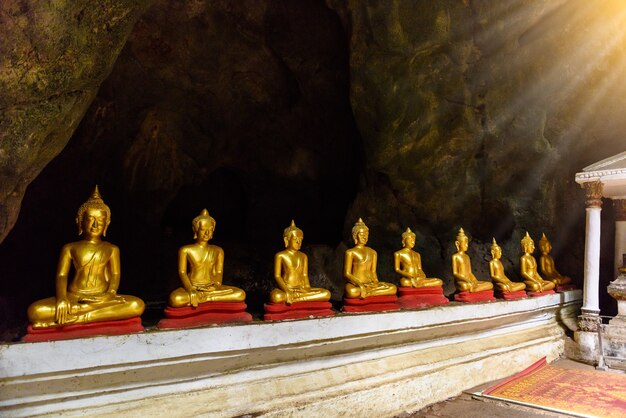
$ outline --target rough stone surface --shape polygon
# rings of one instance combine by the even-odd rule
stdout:
[[[312,285],[332,288],[336,301],[342,297],[341,254],[336,258],[334,248],[340,241],[346,210],[354,197],[361,162],[360,141],[350,108],[347,40],[338,16],[321,1],[159,1],[155,2],[138,20],[107,81],[103,84],[68,146],[30,187],[23,206],[22,220],[0,249],[0,261],[29,252],[29,237],[40,234],[40,244],[48,249],[27,267],[9,264],[7,274],[13,279],[2,283],[3,295],[19,294],[19,278],[24,273],[33,279],[33,291],[6,300],[9,319],[22,320],[28,302],[53,294],[55,261],[62,243],[75,240],[74,214],[96,182],[113,213],[107,239],[121,247],[122,267],[121,290],[148,300],[147,316],[160,313],[169,292],[178,286],[176,249],[192,241],[191,221],[205,206],[218,222],[213,242],[226,250],[224,282],[245,288],[250,309],[260,314],[273,285],[273,254],[283,248],[282,232],[292,219],[305,231],[304,251],[317,261],[310,263]]]
[[[0,243],[4,239],[15,223],[26,187],[63,148],[78,125],[97,92],[101,83],[108,75],[136,20],[149,1],[110,0],[93,2],[83,0],[46,2],[23,0],[6,0],[0,6]]]
[[[621,27],[623,3],[611,0],[598,7],[585,1],[459,1],[416,2],[399,0],[386,2],[328,0],[341,17],[350,39],[351,99],[353,111],[364,142],[365,170],[359,192],[346,221],[346,229],[361,215],[373,230],[370,239],[388,254],[400,245],[400,233],[408,226],[419,231],[417,244],[432,275],[444,275],[451,291],[450,257],[457,229],[462,225],[473,239],[470,251],[478,278],[488,278],[489,243],[494,236],[501,242],[507,274],[518,281],[519,240],[527,230],[537,239],[543,231],[554,240],[554,252],[562,269],[581,283],[584,218],[583,194],[573,182],[573,174],[588,164],[624,150],[624,143],[619,134],[626,128],[626,122],[620,115],[626,105],[624,86],[626,43]]]

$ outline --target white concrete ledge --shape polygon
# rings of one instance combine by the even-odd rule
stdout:
[[[581,303],[581,290],[537,298],[479,304],[458,304],[428,309],[372,314],[342,315],[335,317],[271,323],[263,322],[185,330],[154,331],[131,335],[100,337],[41,343],[20,343],[0,346],[0,416],[29,416],[62,412],[69,416],[117,415],[123,412],[133,416],[159,414],[230,416],[253,414],[268,416],[355,415],[384,416],[413,411],[481,383],[515,373],[541,357],[555,358],[563,353],[563,326],[575,326],[576,312]]]

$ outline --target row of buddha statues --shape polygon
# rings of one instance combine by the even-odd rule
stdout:
[[[92,335],[128,333],[143,330],[140,317],[146,305],[139,297],[117,294],[120,281],[120,252],[117,246],[103,240],[111,219],[111,211],[104,202],[96,186],[91,196],[78,210],[76,220],[81,241],[66,244],[61,250],[56,275],[56,296],[34,302],[28,308],[29,328],[24,341],[42,341]],[[210,243],[217,223],[205,209],[191,222],[195,243],[181,247],[178,253],[178,270],[181,286],[170,293],[164,319],[159,322],[159,328],[182,328],[226,322],[244,322],[253,319],[246,310],[244,289],[223,284],[224,250]],[[398,285],[377,280],[377,252],[368,246],[369,229],[360,218],[351,230],[355,245],[345,252],[343,275],[345,280],[343,312],[370,312],[440,305],[450,302],[443,294],[443,280],[429,277],[423,271],[420,253],[413,250],[417,236],[408,228],[402,235],[403,248],[394,253],[394,271],[401,276]],[[571,279],[559,273],[550,254],[551,245],[544,233],[539,243],[541,276],[534,255],[534,242],[527,232],[521,242],[523,254],[520,260],[520,269],[523,282],[512,281],[506,275],[501,260],[502,250],[494,238],[491,250],[492,258],[489,265],[492,282],[478,280],[472,272],[471,261],[467,253],[470,239],[461,228],[455,240],[457,251],[452,257],[452,269],[456,285],[455,301],[470,303],[494,300],[494,283],[497,294],[506,300],[540,296],[569,288]],[[304,232],[292,222],[283,232],[285,249],[274,256],[274,276],[277,286],[270,293],[264,316],[265,320],[281,320],[335,315],[330,302],[331,292],[326,289],[312,287],[309,280],[307,255],[300,251]],[[69,280],[71,265],[75,270],[73,278]]]

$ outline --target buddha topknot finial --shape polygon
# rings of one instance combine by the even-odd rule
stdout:
[[[523,251],[525,247],[531,244],[535,244],[533,240],[527,231],[525,235],[522,239],[521,242],[522,249]]]
[[[464,228],[460,228],[456,237],[457,242],[458,241],[464,238],[467,239],[469,239],[468,238],[463,229]]]
[[[299,232],[302,233],[302,230],[296,226],[295,222],[296,221],[292,220],[290,226],[284,229],[283,236],[285,238],[289,236],[290,234]]]
[[[358,218],[358,220],[354,225],[352,229],[352,235],[354,239],[360,230],[362,230],[369,231],[369,229],[365,223],[363,222],[362,218]]]
[[[491,245],[492,250],[497,248],[501,248],[500,247],[497,242],[494,236],[492,239],[492,247]]]
[[[216,222],[214,218],[210,216],[209,211],[205,208],[204,208],[199,215],[192,220],[192,229],[194,232],[194,239],[198,238],[197,237],[197,232],[201,221],[205,220],[212,224],[213,228],[215,228],[216,224]]]
[[[544,245],[545,244],[550,242],[545,234],[546,233],[542,233],[542,236],[540,240],[539,241],[540,246]]]
[[[403,233],[401,237],[403,242],[407,237],[411,236],[415,237],[416,235],[411,229],[407,227],[406,231],[404,232]]]

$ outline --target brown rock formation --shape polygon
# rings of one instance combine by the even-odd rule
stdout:
[[[15,223],[26,187],[65,146],[95,96],[102,81],[107,77],[135,22],[149,1],[112,0],[98,1],[47,2],[24,0],[7,0],[0,3],[0,243],[4,239]]]

